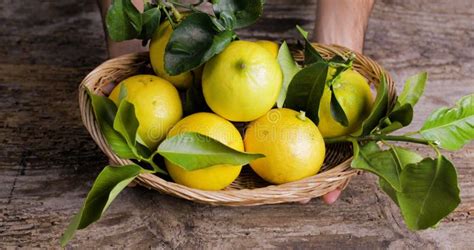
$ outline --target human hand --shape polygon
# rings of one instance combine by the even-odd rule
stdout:
[[[314,34],[317,42],[325,44],[338,44],[349,48],[358,52],[362,52],[365,31],[374,0],[318,0],[317,16]],[[147,48],[142,46],[140,40],[130,40],[122,42],[113,42],[107,35],[107,46],[109,57],[113,58],[125,54],[135,52],[145,51]],[[331,204],[335,202],[341,194],[343,187],[341,186],[323,196],[322,199],[327,204]],[[111,3],[111,0],[98,0],[103,20],[105,20],[107,10]],[[139,10],[143,9],[143,0],[131,0]],[[111,83],[110,87],[105,85],[103,91],[109,91],[114,87]],[[307,203],[310,199],[307,200],[300,203]]]
[[[105,31],[107,45],[107,49],[109,58],[119,57],[118,56],[130,53],[146,51],[147,47],[142,46],[142,42],[139,40],[129,40],[121,42],[113,42],[110,38]],[[100,8],[103,22],[105,28],[105,20],[109,7],[111,4],[112,0],[97,0]],[[144,5],[143,0],[132,0],[133,3],[138,10],[143,11]]]
[[[364,38],[369,16],[375,0],[340,0],[336,1],[332,0],[319,0],[318,2],[315,28],[314,32],[316,41],[323,44],[337,44],[361,53],[363,48]],[[335,202],[341,194],[343,187],[338,187],[338,188],[328,193],[322,197],[323,201],[327,204],[331,204]]]

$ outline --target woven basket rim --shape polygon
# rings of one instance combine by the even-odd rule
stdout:
[[[213,191],[198,190],[165,180],[156,175],[150,174],[140,174],[135,181],[145,187],[178,197],[197,202],[215,205],[238,206],[253,206],[257,205],[307,201],[312,198],[321,196],[339,187],[345,188],[352,176],[356,175],[358,171],[350,167],[351,157],[345,157],[341,163],[317,174],[297,181],[279,185],[272,185],[251,189],[237,189]],[[117,81],[137,73],[139,69],[149,64],[148,52],[139,52],[125,55],[105,61],[86,76],[79,86],[79,104],[83,123],[96,143],[112,162],[118,165],[132,164],[130,160],[120,158],[112,152],[105,140],[95,119],[87,92],[87,90],[97,94],[102,94],[100,87],[109,81]],[[395,86],[391,77],[381,66],[371,59],[359,53],[355,52],[356,57],[354,63],[354,68],[368,79],[369,83],[377,85],[381,75],[385,75],[388,84],[390,105],[392,108],[396,98]],[[325,45],[313,43],[314,47],[325,57],[331,57],[335,55],[345,56],[350,50],[344,47],[336,45]],[[296,60],[302,60],[302,53],[293,51]],[[120,75],[120,77],[115,79],[111,76]]]

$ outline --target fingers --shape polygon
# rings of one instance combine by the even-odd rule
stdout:
[[[322,198],[325,203],[329,205],[334,203],[338,198],[340,195],[342,191],[339,187],[338,188],[324,195]]]
[[[329,205],[333,204],[339,197],[342,192],[342,188],[340,187],[339,187],[334,190],[322,196],[323,202]],[[311,200],[311,198],[310,198],[303,200],[297,202],[301,204],[306,204],[310,202]]]

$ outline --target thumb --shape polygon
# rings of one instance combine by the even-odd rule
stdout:
[[[329,205],[334,203],[338,198],[340,195],[342,191],[340,188],[338,188],[324,195],[322,198],[325,203]]]

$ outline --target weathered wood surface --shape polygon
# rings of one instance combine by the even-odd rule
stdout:
[[[29,1],[0,0],[0,172],[0,247],[58,247],[58,239],[72,216],[79,208],[98,171],[107,161],[81,124],[77,101],[77,85],[85,74],[106,58],[102,28],[95,0]],[[122,193],[101,221],[78,234],[70,244],[72,248],[114,247],[143,248],[242,248],[246,247],[331,248],[474,248],[474,208],[474,146],[472,143],[457,153],[447,153],[458,167],[462,204],[437,229],[414,233],[406,229],[395,206],[376,187],[375,178],[367,174],[355,177],[336,205],[326,206],[318,198],[305,205],[291,204],[240,208],[214,207],[196,204],[140,188],[129,188]],[[370,20],[364,52],[377,60],[391,72],[397,82],[420,70],[429,71],[430,77],[427,92],[416,109],[415,128],[434,108],[452,104],[461,96],[474,92],[474,82],[471,75],[474,70],[474,9],[472,0],[432,1],[378,0]],[[299,23],[311,30],[316,6],[312,0],[269,0],[263,20],[251,29],[241,32],[242,36],[272,39],[291,39],[295,36],[294,25]]]

